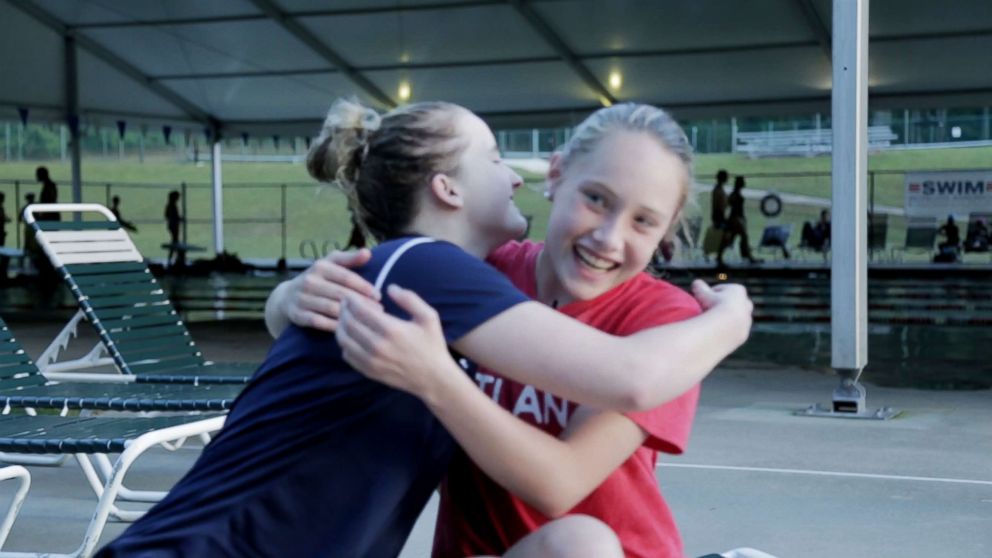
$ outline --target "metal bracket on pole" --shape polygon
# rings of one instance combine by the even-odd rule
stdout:
[[[811,405],[807,409],[794,413],[798,416],[887,420],[898,416],[901,411],[886,407],[874,409],[869,409],[866,404],[866,389],[858,380],[861,371],[855,370],[838,370],[840,377],[840,382],[833,392],[832,405],[828,407],[818,404]]]

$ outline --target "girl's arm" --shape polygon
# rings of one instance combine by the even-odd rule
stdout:
[[[264,314],[265,323],[271,336],[276,339],[290,324],[333,332],[337,325],[337,320],[340,310],[340,302],[346,292],[353,292],[378,301],[380,295],[374,290],[373,285],[348,268],[364,265],[371,257],[371,253],[367,248],[351,252],[333,252],[324,258],[319,259],[309,268],[292,279],[281,283],[273,290],[266,302]]]
[[[521,383],[530,384],[570,400],[600,408],[624,411],[649,409],[675,398],[699,382],[722,360],[746,340],[750,329],[752,305],[743,287],[736,285],[721,285],[712,289],[700,281],[695,281],[692,288],[705,313],[678,323],[651,328],[626,337],[609,335],[565,316],[535,301],[518,304],[491,318],[454,342],[454,348],[483,366]],[[390,316],[361,297],[348,294],[338,327],[339,342],[346,318],[350,329],[344,333],[361,344],[373,359],[387,353],[389,345],[408,328],[419,325]],[[391,285],[390,296],[403,307],[416,303],[427,319],[437,320],[437,313],[413,292]],[[399,362],[393,372],[402,385],[404,371]]]
[[[697,279],[691,289],[705,311],[699,316],[680,322],[647,329],[626,337],[609,335],[570,318],[536,302],[520,304],[483,323],[453,344],[455,348],[478,363],[522,383],[531,384],[576,402],[619,411],[646,410],[673,399],[701,381],[716,365],[744,343],[750,332],[752,304],[741,285],[722,285],[712,288]]]
[[[750,330],[752,305],[743,287],[736,285],[721,285],[711,289],[699,280],[693,284],[694,294],[706,312],[687,321],[648,329],[628,337],[611,336],[575,321],[538,303],[518,304],[477,327],[455,343],[455,348],[481,364],[519,382],[530,384],[580,403],[621,411],[649,409],[676,397],[697,383],[721,361],[746,340]],[[321,260],[298,277],[277,287],[266,303],[266,322],[272,335],[277,336],[289,323],[335,331],[342,297],[355,290],[365,294],[373,292],[372,285],[346,267],[348,258],[368,258],[368,251],[353,253],[335,253]],[[377,306],[365,317],[387,316]],[[366,308],[361,298],[354,298],[356,312]]]
[[[435,395],[427,404],[430,410],[442,423],[476,464],[493,480],[549,518],[559,517],[570,511],[598,487],[644,443],[647,433],[631,419],[617,412],[602,412],[586,407],[578,407],[561,438],[557,438],[517,418],[486,395],[454,362],[449,360],[451,381],[434,391]]]
[[[517,418],[486,395],[455,363],[451,362],[453,380],[437,392],[439,396],[428,403],[428,407],[454,437],[474,462],[493,480],[549,518],[559,517],[570,511],[596,489],[644,443],[647,433],[631,419],[619,413],[580,407],[572,417],[566,430],[557,438]]]
[[[648,434],[622,414],[581,407],[575,412],[560,439],[529,425],[498,405],[469,378],[448,355],[440,323],[433,317],[431,308],[414,297],[402,297],[396,300],[412,316],[375,355],[367,349],[372,329],[366,329],[347,312],[343,315],[338,334],[339,343],[348,362],[369,377],[408,391],[421,398],[476,463],[494,480],[548,517],[562,516],[583,500],[642,445]]]

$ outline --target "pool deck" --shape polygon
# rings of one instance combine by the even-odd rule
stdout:
[[[690,445],[684,456],[663,458],[656,474],[682,531],[688,557],[749,545],[783,558],[890,557],[984,557],[992,555],[992,395],[990,391],[929,391],[868,386],[868,406],[890,406],[904,411],[898,418],[886,422],[796,417],[791,413],[815,402],[828,403],[836,378],[822,371],[730,360],[706,380]],[[32,488],[4,550],[66,552],[78,546],[96,501],[74,461],[57,468],[32,467]],[[191,325],[191,331],[207,357],[216,360],[261,360],[269,342],[261,322],[206,322]],[[137,488],[166,488],[194,461],[199,450],[190,447],[171,452],[156,449],[138,462],[130,484]],[[34,357],[61,326],[57,322],[10,317],[7,323]],[[436,503],[432,501],[421,517],[401,558],[428,557]],[[0,507],[5,506],[14,489],[11,483],[0,484]],[[127,525],[110,524],[102,540],[109,540]],[[80,350],[92,339],[86,331]]]

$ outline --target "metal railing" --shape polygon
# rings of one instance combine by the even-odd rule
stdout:
[[[226,249],[242,258],[287,259],[313,259],[335,246],[345,244],[352,228],[345,198],[335,189],[310,183],[279,182],[275,183],[225,183],[224,195]],[[132,235],[139,249],[149,258],[164,253],[160,245],[168,239],[163,215],[168,191],[177,190],[181,193],[183,222],[181,233],[183,242],[208,247],[207,255],[213,250],[211,184],[190,182],[162,183],[94,182],[83,182],[83,201],[110,205],[114,196],[121,195],[123,218],[138,226],[139,232]],[[797,244],[803,221],[816,222],[822,209],[829,208],[830,172],[807,172],[748,173],[745,193],[763,191],[780,193],[786,201],[785,211],[777,217],[767,218],[760,213],[760,195],[747,197],[748,227],[752,245],[756,245],[765,225],[794,225],[790,246]],[[869,170],[869,211],[888,214],[887,248],[903,246],[906,228],[902,196],[893,196],[891,192],[900,192],[904,174],[916,170]],[[34,180],[0,179],[0,191],[7,193],[5,205],[11,221],[7,230],[14,247],[24,248],[24,230],[17,216],[24,204],[23,194],[40,189]],[[708,194],[712,176],[698,176],[696,180],[698,205],[687,207],[687,216],[700,215],[704,231],[709,222]],[[534,238],[542,235],[548,207],[542,202],[526,210],[535,214]],[[795,192],[815,192],[811,198]],[[875,193],[883,185],[881,200]],[[62,196],[68,196],[68,188],[63,188]]]
[[[350,229],[350,219],[345,223],[337,223],[333,216],[347,215],[344,197],[331,188],[319,187],[312,183],[226,183],[224,189],[226,215],[224,221],[229,252],[242,250],[247,257],[281,258],[294,257],[290,250],[295,243],[310,239],[326,243],[328,235],[345,240]],[[212,222],[211,185],[207,183],[179,182],[175,183],[83,182],[82,187],[83,201],[99,203],[111,208],[113,196],[121,196],[122,218],[134,224],[139,230],[132,235],[141,252],[149,256],[161,251],[160,244],[169,240],[163,215],[169,191],[180,191],[182,221],[181,242],[212,247]],[[25,236],[20,215],[26,204],[24,194],[37,192],[40,188],[34,180],[0,179],[0,190],[6,193],[5,209],[11,222],[6,224],[9,239],[15,241],[10,246],[23,249]],[[310,217],[309,222],[301,222],[300,212]],[[69,195],[68,188],[64,188],[60,200]],[[311,203],[318,198],[325,198],[318,204]]]

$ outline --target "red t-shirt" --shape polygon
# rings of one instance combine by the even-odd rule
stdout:
[[[700,392],[697,385],[679,398],[649,411],[625,414],[649,434],[644,444],[585,499],[569,512],[597,517],[612,527],[619,537],[628,558],[682,557],[682,544],[674,519],[659,490],[655,475],[657,451],[680,455],[686,445]],[[464,452],[459,451],[450,466],[447,478],[442,484],[433,554],[434,558],[458,558],[481,554],[500,555],[520,539],[550,520],[497,484],[472,462]],[[640,330],[693,317],[700,313],[700,306],[689,294],[675,286],[643,273],[593,300],[575,302],[558,309],[563,313],[608,333],[619,335],[630,335]],[[517,417],[555,436],[560,436],[576,408],[575,404],[527,385],[523,385],[481,369],[475,376],[480,388]],[[506,274],[517,287],[532,298],[536,298],[536,260],[543,244],[510,242],[490,255],[489,262]]]

